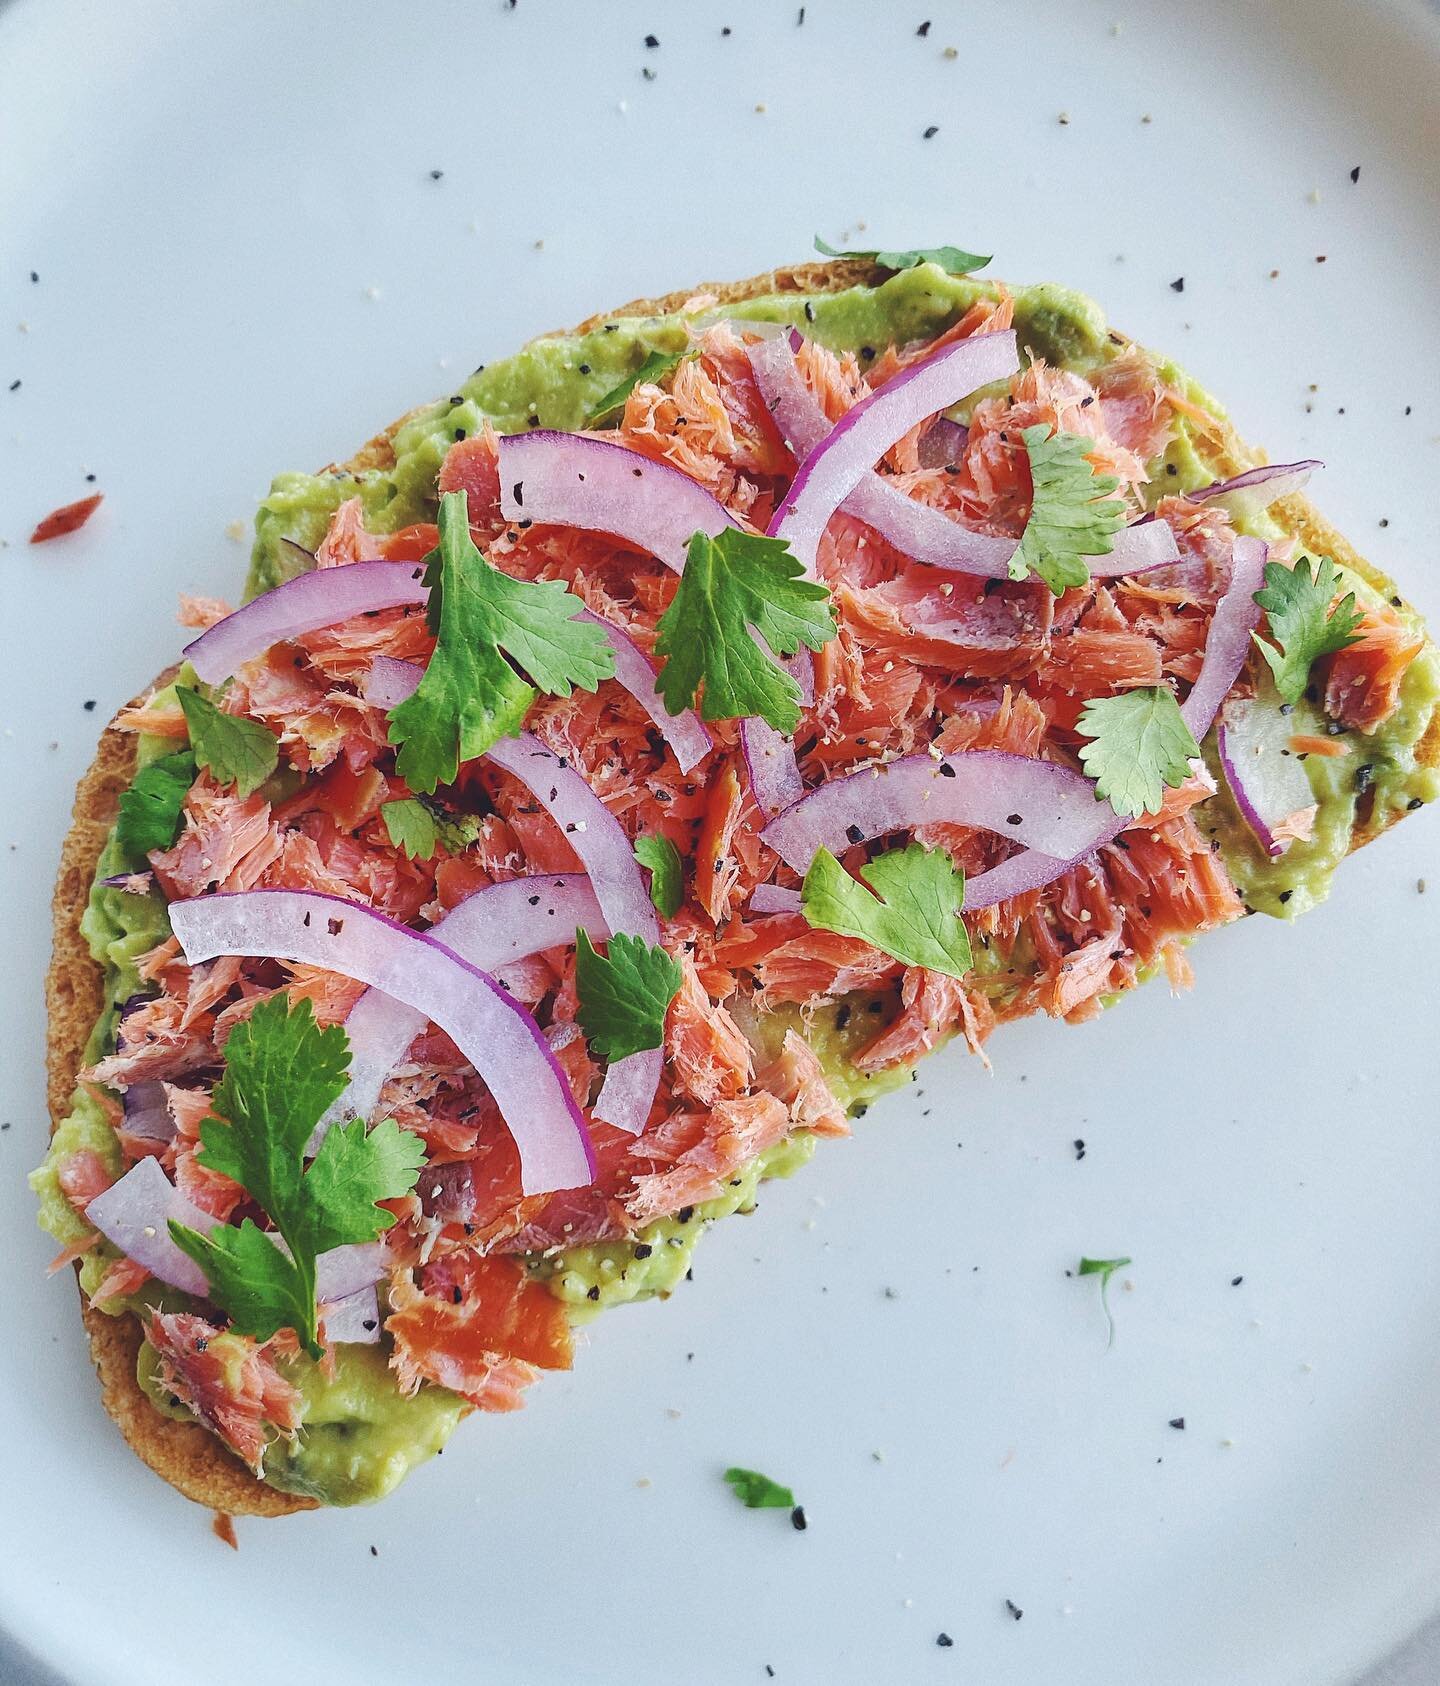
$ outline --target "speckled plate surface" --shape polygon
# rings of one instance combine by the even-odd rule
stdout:
[[[1346,866],[1330,904],[1291,930],[1256,919],[1202,941],[1193,996],[1152,988],[1084,1030],[1033,1022],[996,1036],[994,1077],[957,1051],[706,1244],[681,1295],[602,1320],[570,1375],[547,1379],[518,1416],[476,1421],[383,1508],[240,1526],[238,1557],[128,1453],[98,1405],[68,1280],[50,1281],[22,1175],[41,1153],[45,902],[72,789],[108,713],[174,656],[176,590],[234,593],[245,557],[235,537],[274,470],[331,460],[480,360],[623,299],[806,256],[811,234],[893,246],[949,240],[995,250],[1000,275],[1064,280],[1096,293],[1125,330],[1177,354],[1276,455],[1328,458],[1316,500],[1434,616],[1440,615],[1436,273],[1440,271],[1440,17],[1421,4],[1030,0],[1025,4],[788,4],[462,0],[419,7],[15,0],[0,9],[0,531],[8,629],[2,695],[0,1221],[7,1285],[0,1321],[0,1678],[120,1686],[163,1679],[383,1682],[426,1678],[589,1683],[967,1681],[996,1686],[1324,1686],[1359,1676],[1432,1613],[1440,1596],[1440,1144],[1434,1003],[1440,987],[1440,820],[1423,814]],[[738,1507],[718,1477],[738,1461],[793,1484],[811,1527]],[[41,551],[22,544],[38,516],[85,491],[91,473],[108,501],[83,535]],[[1110,1351],[1093,1284],[1065,1277],[1080,1255],[1129,1254]],[[1435,1680],[1433,1649],[1390,1679]]]

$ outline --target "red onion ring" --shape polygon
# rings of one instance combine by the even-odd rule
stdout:
[[[1284,835],[1283,824],[1316,803],[1303,763],[1287,746],[1293,729],[1289,719],[1272,706],[1268,707],[1253,699],[1238,699],[1227,703],[1220,713],[1217,729],[1217,756],[1242,818],[1272,858],[1283,856],[1295,835]]]
[[[677,715],[670,714],[656,688],[657,669],[640,647],[622,629],[586,609],[572,618],[601,626],[615,656],[615,679],[640,705],[674,752],[681,772],[686,774],[705,759],[713,747],[713,739],[696,712],[687,708]]]
[[[365,701],[388,712],[406,700],[419,686],[424,670],[420,665],[384,656],[376,656],[364,681],[363,696]]]
[[[1313,471],[1324,467],[1324,463],[1316,458],[1286,464],[1266,464],[1186,493],[1186,498],[1193,503],[1234,496],[1248,509],[1257,510],[1267,508],[1274,502],[1298,492],[1307,484]]]
[[[463,960],[502,981],[506,965],[553,947],[571,944],[579,927],[597,941],[611,935],[588,878],[582,874],[557,874],[518,878],[476,890],[434,925],[431,932]],[[330,1123],[355,1115],[369,1119],[378,1106],[381,1089],[427,1021],[425,1014],[376,989],[370,989],[354,1004],[344,1024],[353,1052],[347,1088],[321,1122],[307,1149],[313,1155]]]
[[[499,437],[500,506],[507,520],[559,525],[608,533],[647,552],[677,572],[683,571],[689,540],[699,530],[712,537],[735,523],[722,505],[692,478],[668,463],[595,436],[542,430]]]
[[[272,889],[216,894],[170,903],[171,927],[191,965],[223,954],[282,959],[338,972],[407,1003],[448,1033],[486,1082],[519,1149],[523,1192],[530,1195],[589,1185],[596,1171],[584,1121],[562,1072],[533,1017],[484,973],[432,936],[398,924],[370,907],[320,893]]]
[[[306,572],[270,590],[214,624],[181,652],[203,682],[218,685],[246,662],[261,656],[276,643],[374,611],[428,601],[423,566],[414,562],[360,561]]]

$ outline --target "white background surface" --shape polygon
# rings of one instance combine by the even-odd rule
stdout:
[[[1434,1611],[1440,1572],[1440,1138],[1434,1067],[1440,914],[1440,827],[1432,812],[1350,863],[1330,904],[1290,931],[1256,918],[1202,942],[1192,997],[1153,988],[1083,1032],[1037,1022],[995,1037],[996,1076],[952,1052],[800,1177],[709,1237],[676,1300],[603,1319],[570,1375],[545,1379],[517,1417],[477,1420],[382,1509],[240,1524],[238,1557],[126,1451],[98,1404],[67,1279],[50,1281],[22,1175],[41,1154],[45,905],[72,789],[105,718],[175,654],[175,591],[236,592],[246,552],[226,535],[277,471],[342,457],[388,419],[529,336],[634,296],[805,257],[810,237],[994,248],[1001,276],[1062,279],[1098,294],[1123,328],[1182,357],[1275,455],[1327,457],[1322,506],[1434,616],[1440,611],[1436,275],[1440,267],[1440,19],[1417,5],[915,0],[911,5],[753,3],[231,5],[16,0],[0,9],[0,538],[8,658],[0,667],[0,873],[6,960],[0,971],[0,1234],[9,1289],[0,1306],[0,1679],[32,1678],[22,1648],[73,1683],[298,1681],[752,1682],[984,1681],[987,1686],[1317,1686],[1354,1679]],[[812,1525],[739,1508],[717,1477],[737,1461],[792,1483]],[[85,492],[92,471],[108,502],[80,537],[32,552],[22,541],[41,514]],[[1079,1255],[1133,1254],[1109,1352],[1093,1283],[1066,1280]],[[1435,1680],[1434,1650],[1392,1679]]]

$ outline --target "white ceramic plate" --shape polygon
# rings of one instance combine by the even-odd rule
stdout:
[[[0,1209],[7,1283],[0,1330],[0,1674],[90,1683],[308,1681],[751,1682],[985,1681],[988,1686],[1317,1686],[1354,1678],[1433,1611],[1440,1574],[1440,1136],[1435,1080],[1440,821],[1424,814],[1347,866],[1330,904],[1290,930],[1257,918],[1201,942],[1193,996],[1152,988],[1084,1030],[1034,1022],[996,1036],[994,1078],[954,1051],[797,1179],[709,1237],[676,1300],[604,1318],[571,1374],[545,1380],[518,1416],[477,1420],[382,1509],[240,1525],[238,1557],[128,1453],[98,1405],[68,1279],[49,1281],[22,1174],[41,1155],[45,903],[72,790],[105,716],[174,655],[176,590],[234,593],[245,551],[227,536],[277,469],[329,461],[478,361],[628,297],[805,257],[810,238],[993,246],[1002,276],[1062,279],[1096,293],[1128,332],[1177,353],[1276,454],[1330,459],[1314,491],[1338,524],[1440,614],[1436,274],[1440,269],[1440,24],[1417,5],[1038,0],[1002,5],[788,4],[462,0],[425,6],[25,0],[0,9],[0,527],[4,592]],[[734,1460],[775,1473],[805,1500],[810,1530],[737,1506],[718,1476]],[[33,552],[22,541],[41,513],[83,492],[93,472],[108,502],[81,537]],[[1080,1255],[1133,1255],[1110,1351],[1093,1284],[1065,1277]]]

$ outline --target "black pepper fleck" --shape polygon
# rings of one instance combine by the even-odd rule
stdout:
[[[1183,1431],[1187,1425],[1184,1416],[1180,1416],[1169,1420],[1169,1425],[1172,1429]]]
[[[1238,1275],[1231,1279],[1231,1287],[1239,1287],[1244,1281],[1243,1275]]]
[[[791,1520],[793,1528],[797,1531],[805,1531],[808,1525],[805,1511],[802,1505],[796,1505],[791,1513]]]
[[[597,1283],[587,1288],[587,1298],[592,1301],[598,1301],[600,1297],[600,1289]]]
[[[923,138],[926,140],[932,139],[939,131],[939,126],[933,124],[926,127],[923,133]]]
[[[634,1249],[634,1256],[638,1259],[644,1259],[649,1257],[653,1252],[653,1247],[650,1243],[637,1243]]]
[[[951,1648],[954,1643],[953,1638],[946,1632],[941,1631],[937,1636],[935,1643],[939,1648]]]
[[[1352,168],[1350,172],[1350,179],[1352,183],[1359,183],[1361,168],[1358,164]]]
[[[857,824],[851,824],[846,829],[846,835],[850,842],[854,844],[861,844],[864,840],[864,833],[861,827]]]
[[[97,704],[96,699],[89,699],[84,701],[83,708],[86,712],[91,712],[96,708]]]
[[[918,26],[915,32],[918,37],[923,38],[927,37],[931,28],[931,24],[932,20],[927,19]]]
[[[644,44],[647,49],[657,49],[660,43],[657,37],[652,34],[647,34],[644,39]]]
[[[1011,1600],[1007,1598],[1005,1602],[1006,1609],[1013,1619],[1018,1622],[1023,1616],[1024,1611]]]
[[[1177,293],[1183,293],[1185,288],[1185,280],[1183,276],[1177,278],[1170,283],[1171,290]]]
[[[444,172],[442,169],[432,168],[429,172],[430,180],[439,182],[443,178]]]

